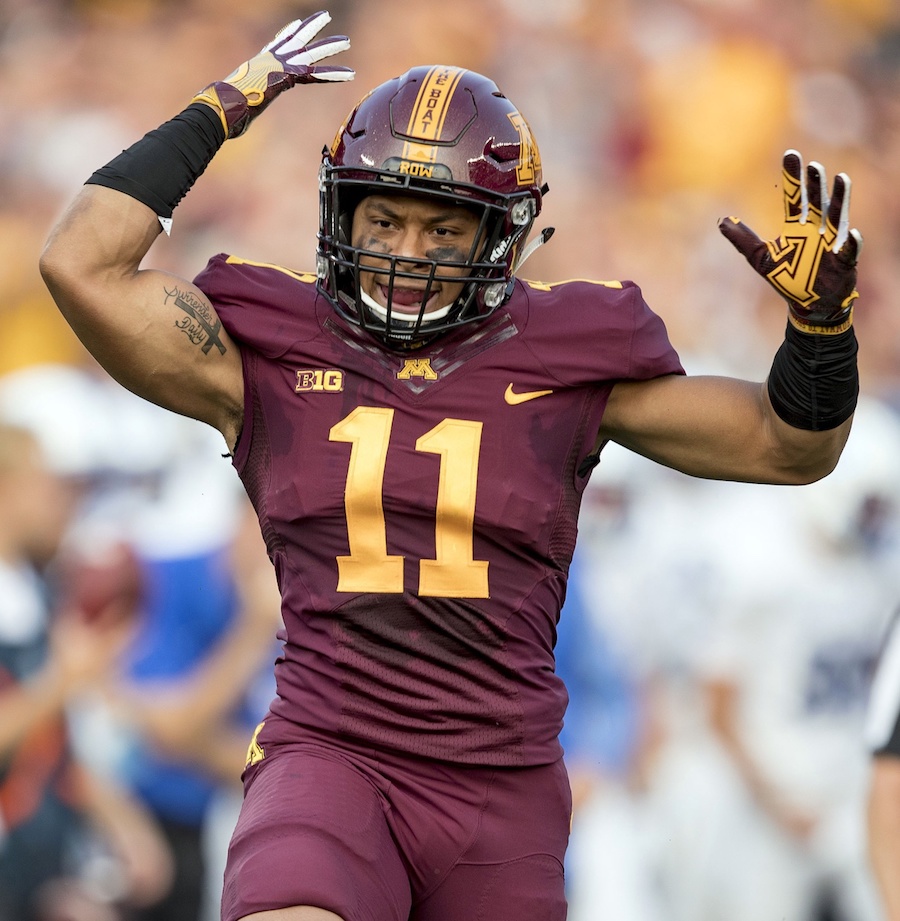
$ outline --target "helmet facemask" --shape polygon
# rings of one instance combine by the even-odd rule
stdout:
[[[326,153],[320,176],[322,228],[319,235],[317,270],[320,284],[342,317],[362,328],[394,350],[413,349],[454,328],[486,318],[508,298],[514,256],[530,231],[536,212],[534,200],[528,193],[488,198],[482,188],[468,188],[463,184],[414,182],[411,177],[374,169],[361,178],[358,170],[333,165]],[[356,246],[350,237],[354,211],[366,196],[399,194],[423,195],[433,202],[445,200],[454,206],[463,206],[477,217],[478,227],[466,258],[458,261],[392,255]],[[422,296],[417,310],[394,309],[394,287],[422,287]],[[386,306],[381,306],[364,293],[360,277],[361,272],[379,276],[379,283],[386,292]],[[463,287],[461,292],[451,303],[429,305],[436,281]]]

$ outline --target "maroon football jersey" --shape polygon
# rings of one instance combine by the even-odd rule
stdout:
[[[517,283],[510,301],[483,323],[459,329],[416,351],[394,354],[340,318],[316,290],[315,277],[217,255],[197,279],[231,335],[241,344],[246,388],[244,425],[233,461],[257,510],[282,593],[286,643],[276,667],[277,697],[270,708],[281,739],[296,725],[363,744],[454,762],[500,766],[546,763],[561,756],[558,735],[568,697],[553,667],[556,627],[576,535],[579,504],[589,473],[578,468],[591,451],[612,383],[683,372],[661,321],[646,305],[637,286],[629,282]],[[274,727],[266,725],[259,742],[273,741]]]

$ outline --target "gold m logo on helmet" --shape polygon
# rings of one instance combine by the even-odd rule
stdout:
[[[414,377],[420,377],[426,380],[438,380],[438,374],[432,369],[429,358],[417,358],[415,359],[405,359],[403,367],[396,375],[398,380],[409,380]]]
[[[508,117],[518,133],[520,142],[520,163],[517,167],[517,181],[519,185],[530,185],[536,182],[537,177],[541,169],[541,163],[540,154],[530,127],[524,117],[519,112],[509,113]]]

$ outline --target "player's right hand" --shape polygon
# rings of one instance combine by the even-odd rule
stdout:
[[[258,115],[281,93],[298,83],[350,81],[356,74],[351,68],[337,65],[317,65],[319,61],[348,49],[351,44],[346,36],[335,36],[315,41],[311,40],[332,20],[328,12],[320,11],[303,20],[296,20],[285,27],[254,57],[242,64],[223,80],[213,83],[196,95],[192,101],[207,104],[218,113],[228,138],[237,137],[246,131],[251,121]]]

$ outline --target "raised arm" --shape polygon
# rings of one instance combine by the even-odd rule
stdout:
[[[240,358],[237,349],[221,326],[207,298],[187,281],[158,271],[138,268],[161,228],[155,212],[123,193],[95,185],[86,185],[58,224],[45,249],[41,264],[43,276],[62,314],[83,343],[110,375],[135,393],[169,409],[205,421],[220,430],[232,446],[240,427],[242,394]]]
[[[828,474],[836,464],[848,435],[858,393],[857,348],[851,314],[856,297],[856,262],[863,243],[859,231],[849,228],[850,179],[842,173],[836,177],[830,200],[823,167],[813,161],[805,170],[799,153],[789,149],[783,159],[783,179],[785,218],[781,235],[766,243],[735,217],[720,221],[721,232],[788,302],[786,336],[764,384],[717,377],[671,377],[647,382],[619,384],[614,388],[603,420],[599,441],[610,439],[685,473],[713,478],[772,483],[808,483]]]
[[[94,174],[52,231],[40,262],[43,277],[62,314],[89,351],[116,380],[139,395],[166,408],[210,424],[221,431],[232,448],[242,427],[243,386],[240,356],[207,298],[191,283],[164,272],[139,268],[160,230],[170,231],[173,210],[227,139],[239,136],[277,95],[296,84],[352,79],[353,71],[345,67],[318,65],[318,61],[350,47],[344,35],[311,41],[331,19],[325,11],[290,24],[256,55],[223,80],[206,87],[181,114],[147,135]]]

